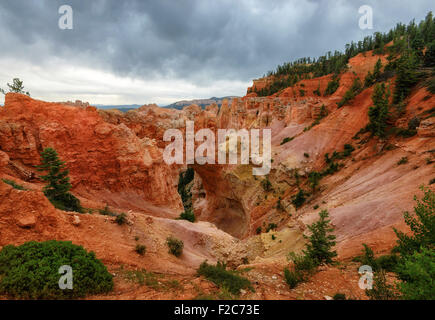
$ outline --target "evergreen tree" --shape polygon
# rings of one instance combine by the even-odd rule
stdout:
[[[30,96],[29,92],[25,91],[24,90],[23,81],[22,81],[18,78],[14,78],[12,84],[7,83],[7,85],[9,88],[9,92],[25,94],[29,96]],[[0,88],[0,92],[4,94],[6,94],[5,90],[4,90]]]
[[[368,129],[376,136],[381,137],[385,137],[385,132],[390,114],[389,109],[389,98],[390,94],[389,89],[386,88],[384,83],[375,85],[374,92],[372,96],[372,100],[375,106],[370,107],[368,113],[370,121],[368,125]]]
[[[424,59],[424,62],[425,66],[430,67],[435,67],[435,40],[428,44]]]
[[[435,193],[428,188],[421,187],[421,190],[425,193],[421,201],[414,197],[414,199],[418,204],[414,207],[415,217],[408,212],[404,213],[405,222],[410,228],[413,233],[411,236],[395,229],[394,230],[398,238],[397,245],[395,249],[397,251],[403,256],[412,254],[417,251],[418,252],[423,247],[430,247],[435,245]]]
[[[337,243],[334,241],[336,237],[331,233],[335,230],[330,224],[329,215],[327,210],[322,210],[319,214],[320,219],[307,227],[311,231],[311,235],[309,237],[305,236],[305,238],[309,241],[306,246],[306,250],[303,250],[303,253],[314,261],[316,265],[320,265],[324,263],[329,264],[333,262],[333,258],[337,256],[336,250],[332,250],[332,247]]]
[[[41,165],[37,166],[38,171],[45,171],[46,175],[41,176],[41,179],[47,182],[47,185],[43,189],[46,196],[57,208],[68,211],[76,211],[81,212],[82,210],[79,200],[69,192],[71,188],[70,180],[68,176],[69,172],[65,165],[65,162],[60,160],[56,151],[52,148],[45,148],[41,155]]]
[[[418,81],[418,75],[416,69],[419,64],[417,57],[411,52],[403,54],[401,58],[397,61],[397,73],[396,86],[393,99],[393,103],[398,104],[408,96],[411,91],[413,87]]]
[[[378,59],[374,67],[373,73],[369,71],[365,79],[365,87],[369,87],[375,83],[376,82],[377,82],[380,77],[381,73],[382,65],[381,59]]]

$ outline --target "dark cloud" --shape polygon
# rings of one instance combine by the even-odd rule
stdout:
[[[145,79],[182,79],[201,86],[209,86],[219,79],[245,81],[260,76],[278,64],[304,56],[319,56],[327,51],[342,50],[346,42],[358,40],[375,31],[385,31],[399,22],[408,22],[413,18],[422,19],[433,5],[433,0],[414,0],[411,6],[408,0],[361,1],[327,0],[264,1],[222,0],[125,0],[60,1],[56,0],[35,1],[16,0],[0,2],[0,59],[10,57],[18,58],[40,65],[50,65],[54,59],[78,65],[100,69],[122,76]],[[64,4],[70,4],[74,11],[74,30],[60,30],[58,26],[58,7]],[[358,8],[364,4],[372,5],[374,12],[374,30],[360,30],[358,26],[359,15]]]

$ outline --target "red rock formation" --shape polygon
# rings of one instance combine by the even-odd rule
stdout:
[[[177,210],[171,214],[167,211],[162,211],[162,215],[175,215],[182,207],[176,187],[178,176],[178,168],[168,167],[162,160],[161,151],[150,138],[140,138],[123,123],[115,124],[106,121],[96,109],[90,107],[85,109],[34,100],[24,95],[16,94],[7,94],[4,107],[0,110],[0,149],[8,154],[10,160],[20,162],[30,170],[35,165],[39,164],[40,152],[47,147],[53,147],[58,151],[60,158],[65,160],[69,169],[74,192],[85,197],[92,195],[109,204],[132,209],[145,209],[153,205]]]

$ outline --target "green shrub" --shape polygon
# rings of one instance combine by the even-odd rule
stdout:
[[[127,217],[125,213],[122,213],[116,216],[115,220],[117,224],[122,225],[127,221]]]
[[[261,226],[259,226],[258,228],[257,226],[256,233],[257,234],[261,234],[262,230]]]
[[[421,121],[420,118],[416,117],[411,118],[408,122],[408,129],[411,130],[416,130],[416,128],[420,125]]]
[[[180,215],[178,219],[182,220],[186,220],[192,222],[192,223],[195,222],[195,216],[192,210],[187,210],[180,214]]]
[[[298,192],[292,199],[292,203],[295,207],[297,209],[302,206],[305,202],[306,198],[305,199],[306,193],[301,189],[300,188]]]
[[[277,228],[277,224],[273,223],[269,223],[266,229],[266,233],[270,231],[271,230],[273,230]]]
[[[362,266],[363,265],[367,265],[371,267],[374,271],[378,270],[378,266],[376,260],[374,256],[374,252],[373,251],[369,246],[364,243],[363,244],[363,255],[354,258],[354,261],[360,262]]]
[[[333,95],[331,94],[335,93],[339,86],[339,80],[338,78],[334,76],[332,80],[328,82],[327,87],[325,91],[324,96]]]
[[[425,82],[426,87],[427,85],[427,89],[431,94],[435,94],[435,77],[433,77],[431,78]]]
[[[226,265],[220,262],[219,262],[214,266],[208,264],[205,260],[200,266],[197,272],[198,274],[203,276],[215,284],[220,288],[226,288],[230,293],[235,295],[239,295],[241,289],[249,289],[252,291],[254,291],[253,287],[248,279],[240,276],[234,271],[226,270]]]
[[[346,295],[343,293],[337,293],[333,296],[333,300],[346,300]]]
[[[309,154],[308,153],[304,153],[304,157],[309,158]]]
[[[261,186],[263,187],[264,191],[268,192],[272,190],[272,185],[267,176],[266,178],[261,181]]]
[[[169,249],[169,253],[177,257],[178,257],[182,254],[184,246],[184,245],[183,241],[172,237],[168,237],[167,240],[167,245]]]
[[[288,259],[293,262],[294,266],[294,270],[298,272],[305,272],[309,274],[310,274],[315,270],[317,266],[316,261],[313,260],[310,256],[306,255],[298,255],[293,252],[292,252],[288,254]]]
[[[400,128],[399,130],[398,128],[396,135],[399,136],[406,138],[408,138],[416,135],[417,134],[417,130],[413,129],[408,129]]]
[[[399,258],[397,255],[393,254],[388,254],[390,255],[385,255],[381,256],[376,259],[376,263],[379,268],[384,270],[388,272],[394,272],[396,269],[397,263],[398,265]]]
[[[343,97],[337,104],[338,108],[340,108],[349,103],[354,99],[354,97],[360,93],[362,89],[362,85],[359,78],[355,78],[353,84],[350,89],[346,91],[344,96]]]
[[[100,209],[98,210],[101,215],[113,216],[117,216],[117,214],[109,210],[109,208],[107,204],[104,209]]]
[[[366,289],[366,295],[372,300],[393,300],[397,299],[397,293],[393,285],[387,284],[386,274],[384,270],[379,271],[374,273],[373,285],[372,289]]]
[[[185,211],[191,210],[193,209],[192,204],[192,196],[191,189],[192,185],[191,182],[193,181],[194,177],[194,172],[193,168],[186,168],[188,169],[184,172],[180,172],[179,176],[178,191],[182,200],[183,206]]]
[[[289,138],[291,137],[287,137],[285,138],[284,138],[280,144],[281,145],[282,145],[293,140],[295,138],[293,137]]]
[[[422,248],[421,252],[416,252],[413,254],[404,258],[398,265],[397,270],[399,278],[403,281],[397,286],[402,294],[402,298],[408,300],[431,300],[435,299],[435,250],[432,248]]]
[[[299,272],[292,270],[292,271],[287,268],[285,268],[284,271],[284,275],[286,283],[289,285],[290,289],[292,289],[296,287],[300,282],[303,282],[303,276]]]
[[[315,192],[319,184],[320,179],[322,178],[321,173],[320,173],[316,171],[313,171],[309,173],[308,177],[309,185],[311,189],[312,193],[316,193]]]
[[[64,299],[84,297],[89,294],[99,294],[113,290],[113,281],[112,276],[104,265],[95,256],[94,252],[88,252],[81,246],[74,245],[70,242],[50,240],[45,242],[39,242],[31,241],[19,246],[7,245],[0,252],[0,293],[16,298],[27,299]],[[59,285],[60,276],[59,268],[64,265],[72,266],[73,273],[73,289],[60,290]]]
[[[397,163],[397,165],[400,165],[408,163],[408,158],[406,157],[402,157]]]
[[[3,182],[11,186],[15,189],[20,190],[28,190],[22,186],[17,184],[17,183],[14,182],[16,181],[6,179],[2,179]]]
[[[146,247],[145,245],[137,244],[135,248],[135,250],[138,254],[143,255],[146,253]]]

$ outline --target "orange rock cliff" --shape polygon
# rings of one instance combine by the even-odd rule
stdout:
[[[121,299],[192,298],[201,293],[215,290],[214,286],[194,274],[201,262],[222,260],[235,267],[253,267],[247,275],[255,285],[256,291],[243,293],[246,299],[296,299],[303,293],[305,298],[321,299],[326,294],[333,295],[339,288],[353,297],[366,298],[364,292],[357,287],[358,274],[353,266],[342,270],[326,267],[298,290],[288,291],[282,276],[288,252],[301,250],[305,242],[306,225],[314,221],[322,208],[329,211],[337,240],[338,260],[347,261],[361,252],[361,243],[367,243],[378,253],[388,252],[396,242],[392,226],[406,231],[401,214],[414,206],[413,196],[419,193],[418,187],[434,178],[435,117],[426,117],[420,123],[416,135],[408,138],[396,136],[383,140],[368,138],[369,134],[359,132],[368,124],[368,109],[372,104],[373,87],[364,89],[351,103],[339,109],[336,104],[350,87],[356,75],[363,79],[379,58],[385,63],[384,55],[360,54],[349,60],[348,69],[342,74],[338,90],[330,96],[319,96],[313,93],[318,87],[323,93],[332,76],[301,80],[294,86],[267,97],[257,97],[255,93],[203,109],[194,104],[178,111],[149,105],[125,113],[115,110],[100,110],[86,104],[64,104],[44,102],[19,94],[7,93],[4,107],[0,107],[0,178],[15,181],[27,190],[17,190],[0,180],[0,247],[32,240],[69,240],[95,252],[115,275],[115,289],[113,293],[95,298]],[[166,129],[184,129],[186,120],[195,121],[195,128],[234,129],[270,128],[272,132],[272,168],[267,178],[272,186],[269,191],[261,186],[266,177],[252,175],[252,165],[190,165],[196,174],[191,188],[193,209],[198,221],[194,223],[176,219],[183,210],[183,204],[177,189],[179,173],[186,170],[186,165],[167,165],[163,160],[163,150],[168,143],[162,140]],[[69,169],[73,193],[89,211],[84,214],[63,211],[53,207],[42,192],[44,184],[35,168],[40,162],[40,154],[45,147],[53,147]],[[325,169],[325,154],[343,150],[344,144],[351,144],[355,149],[350,157],[342,159],[340,171],[322,178],[319,189],[297,210],[291,200],[299,188],[294,173],[297,169],[304,185],[308,190],[306,179],[309,172]],[[116,274],[121,266],[134,269],[145,269],[181,281],[183,289],[167,292],[145,287],[133,287]],[[406,126],[411,118],[428,113],[435,106],[435,97],[424,87],[416,87],[409,96],[404,115],[395,123],[397,127]],[[166,239],[171,234],[184,241],[184,253],[179,259],[167,253]],[[115,212],[126,212],[128,223],[118,227],[113,217],[97,214],[106,206]],[[134,250],[138,238],[147,248],[147,254],[141,257]],[[261,88],[268,85],[268,79],[254,80],[254,87]],[[311,126],[323,109],[328,113],[315,126]],[[396,164],[403,156],[409,160],[404,166]],[[264,232],[270,224],[278,225],[276,230]],[[306,94],[300,97],[299,88],[304,88]]]

